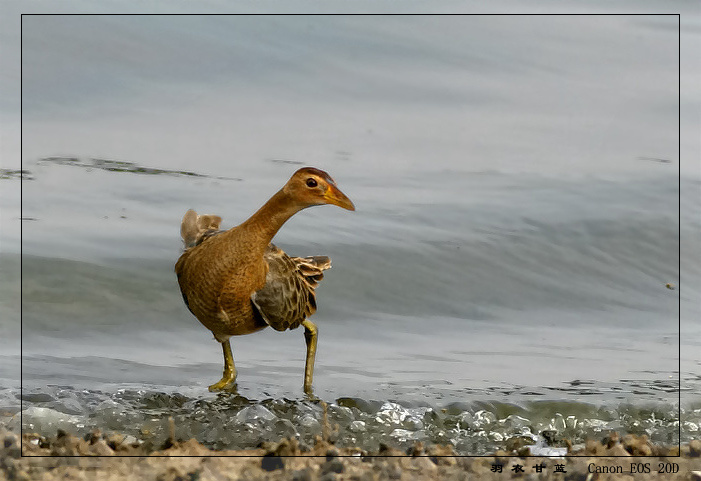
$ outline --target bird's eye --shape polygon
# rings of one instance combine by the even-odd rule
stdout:
[[[311,188],[315,187],[318,185],[316,180],[312,178],[308,178],[306,181],[306,185]]]

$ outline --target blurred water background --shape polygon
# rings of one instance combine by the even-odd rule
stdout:
[[[319,345],[314,382],[316,396],[327,401],[343,442],[374,449],[382,442],[402,446],[415,440],[453,443],[462,454],[482,454],[514,435],[553,430],[577,442],[610,429],[650,435],[656,442],[675,443],[699,435],[701,416],[699,361],[701,273],[698,160],[679,158],[679,41],[677,16],[605,16],[25,16],[22,21],[23,171],[5,162],[0,181],[3,220],[0,259],[0,408],[6,421],[45,435],[59,427],[82,433],[96,427],[140,436],[164,436],[167,416],[175,416],[178,433],[217,447],[248,447],[289,434],[308,441],[320,430],[321,407],[302,395],[304,344],[302,331],[262,333],[231,339],[239,375],[238,396],[209,394],[206,387],[221,376],[220,347],[183,305],[172,268],[181,251],[179,221],[187,208],[223,216],[226,228],[244,221],[302,165],[326,169],[357,206],[353,214],[330,206],[306,210],[289,221],[275,239],[290,255],[330,255],[334,265],[318,290]],[[682,150],[698,148],[687,122],[695,111],[682,108]],[[701,88],[683,89],[683,103],[698,110]],[[696,43],[701,25],[698,16],[686,16]]]

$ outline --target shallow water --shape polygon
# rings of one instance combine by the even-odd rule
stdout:
[[[339,425],[339,442],[375,449],[382,442],[404,447],[414,441],[452,442],[463,455],[492,451],[510,436],[554,430],[576,442],[612,430],[648,434],[656,442],[675,443],[698,434],[699,406],[690,399],[682,403],[683,421],[679,423],[677,291],[666,288],[665,283],[680,284],[675,274],[674,219],[656,205],[674,189],[675,180],[601,181],[590,179],[579,182],[485,173],[481,182],[457,204],[404,204],[400,222],[379,208],[357,211],[370,225],[352,230],[350,216],[328,218],[338,229],[324,232],[309,246],[301,241],[313,224],[284,226],[290,240],[281,245],[293,254],[330,253],[335,264],[318,290],[319,309],[314,318],[321,330],[315,375],[315,395],[330,402],[330,419]],[[244,447],[292,434],[309,444],[320,431],[321,407],[301,394],[305,344],[299,330],[280,334],[271,330],[232,340],[239,375],[238,396],[208,394],[206,387],[221,374],[221,349],[183,306],[172,269],[178,254],[175,235],[155,226],[148,236],[140,236],[152,222],[132,206],[115,219],[102,219],[111,229],[82,231],[83,260],[31,254],[48,239],[62,238],[77,225],[43,217],[40,211],[24,210],[36,220],[25,223],[22,265],[22,322],[23,427],[47,434],[60,427],[83,433],[95,427],[120,431],[157,443],[166,435],[166,417],[174,416],[179,437],[195,436],[210,447]],[[682,372],[682,394],[696,394],[700,378],[693,374],[693,357],[686,356]],[[604,205],[617,196],[616,210],[583,205],[583,198],[593,191]],[[473,202],[487,192],[501,189],[503,206]],[[121,245],[149,254],[150,258],[113,258]],[[19,273],[19,256],[2,255],[4,271]],[[13,386],[5,396],[5,409],[14,414],[19,394]],[[125,176],[111,184],[120,200],[131,181]],[[88,202],[71,213],[79,218],[100,205]],[[69,169],[64,166],[37,167],[36,187],[41,183],[42,169]],[[96,173],[76,169],[60,175],[88,176]],[[382,227],[390,234],[369,244]],[[559,198],[557,205],[549,205],[546,198]],[[465,225],[448,219],[469,218]],[[165,185],[183,179],[158,180]],[[548,205],[547,214],[534,205]],[[576,222],[566,214],[578,211]]]
[[[275,241],[291,255],[330,255],[334,265],[318,290],[319,343],[314,382],[316,396],[328,402],[331,421],[339,425],[339,442],[374,449],[382,442],[403,447],[415,440],[453,443],[461,454],[488,453],[510,436],[552,430],[576,442],[612,430],[648,434],[656,442],[671,443],[696,437],[701,429],[699,359],[701,268],[701,222],[694,210],[701,188],[698,176],[679,173],[676,142],[676,87],[663,46],[676,45],[675,29],[613,16],[606,22],[490,19],[463,27],[459,20],[378,19],[242,23],[202,18],[98,19],[84,27],[103,29],[95,51],[112,49],[125,29],[153,47],[130,60],[71,57],[73,34],[47,17],[26,25],[28,74],[23,174],[6,169],[0,176],[3,219],[0,290],[0,410],[9,422],[46,435],[62,428],[83,433],[97,426],[156,442],[165,436],[167,416],[174,416],[178,436],[193,436],[211,447],[247,447],[293,434],[308,444],[320,432],[321,406],[301,393],[305,346],[300,330],[280,334],[271,330],[231,340],[239,376],[238,395],[214,395],[206,390],[221,375],[221,348],[183,305],[172,268],[181,250],[179,222],[186,209],[222,215],[226,228],[238,224],[258,208],[302,164],[326,168],[358,208],[354,214],[331,207],[308,209],[288,221]],[[149,62],[153,52],[172,53],[169,44],[195,50],[200,43],[208,45],[201,67],[210,70],[221,51],[232,51],[265,71],[222,68],[218,82],[152,73],[164,88],[155,89],[130,62]],[[138,91],[140,104],[117,85],[105,84],[79,98],[62,83],[57,94],[38,72],[52,50],[76,70],[98,75],[115,68],[127,87]],[[287,84],[247,81],[270,72]],[[464,49],[475,40],[493,40],[486,50]],[[199,92],[174,110],[173,100],[184,92]],[[512,40],[534,29],[542,31],[517,47]],[[632,90],[628,81],[639,69],[646,72]],[[161,59],[177,71],[178,55]],[[54,31],[57,41],[47,46],[42,36]],[[418,39],[410,33],[420,25],[428,34]],[[604,44],[611,52],[608,58],[595,55]],[[156,31],[171,42],[153,40]]]
[[[584,402],[541,400],[513,403],[493,400],[449,403],[440,408],[428,402],[393,402],[344,397],[329,403],[327,413],[333,436],[339,446],[357,446],[375,452],[382,443],[406,449],[417,441],[453,445],[460,455],[482,455],[504,447],[505,441],[514,436],[527,436],[537,440],[543,432],[554,432],[557,438],[570,440],[575,444],[590,438],[601,438],[610,431],[648,435],[654,443],[675,444],[679,439],[678,411],[671,405],[660,404],[622,403],[615,408]],[[168,436],[168,418],[173,417],[177,438],[188,439],[193,436],[208,447],[220,449],[241,449],[254,447],[265,441],[277,441],[282,437],[297,437],[304,445],[311,446],[315,436],[322,434],[323,408],[319,403],[304,399],[270,398],[254,400],[241,396],[225,394],[209,397],[172,392],[123,389],[111,394],[90,390],[76,390],[69,386],[51,386],[34,393],[28,390],[23,396],[24,403],[30,406],[23,413],[23,428],[31,432],[54,433],[58,428],[85,435],[97,427],[104,432],[113,430],[156,445],[161,445]],[[701,405],[697,404],[683,411],[683,440],[699,437],[695,428],[701,420]],[[490,393],[490,399],[504,399],[504,393],[497,390]]]

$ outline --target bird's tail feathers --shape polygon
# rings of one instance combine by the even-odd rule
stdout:
[[[184,215],[181,226],[181,236],[187,249],[198,245],[208,238],[220,232],[219,228],[222,220],[221,216],[211,215],[198,215],[195,210],[190,209]]]

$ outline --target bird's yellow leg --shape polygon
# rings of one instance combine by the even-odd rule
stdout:
[[[235,386],[235,382],[237,374],[234,364],[230,342],[228,339],[220,344],[222,344],[224,359],[224,370],[222,379],[209,387],[209,391],[219,391],[229,389]]]
[[[315,324],[306,319],[302,323],[305,329],[304,334],[307,348],[304,381],[304,389],[305,393],[312,393],[312,383],[314,366],[317,343],[317,334],[318,330]]]

